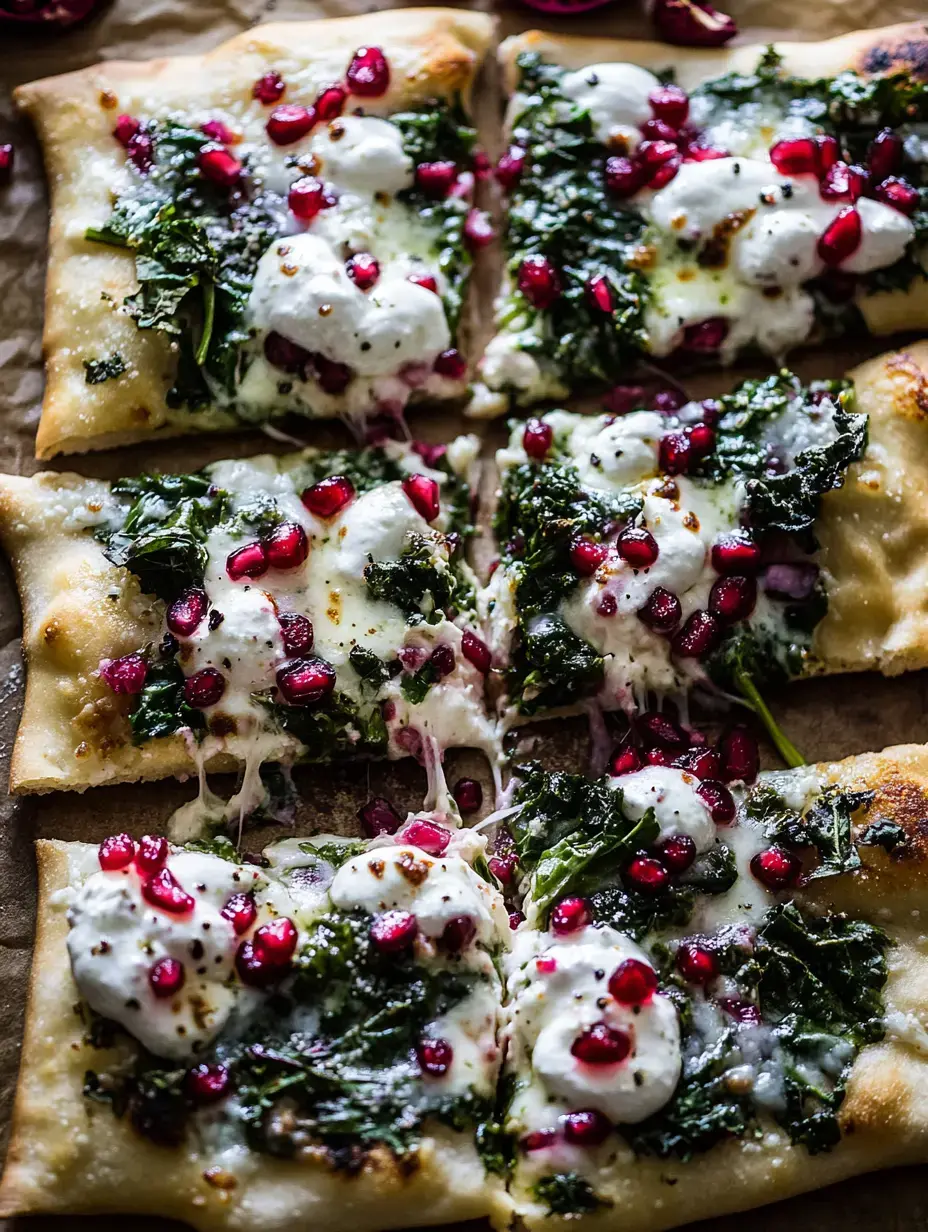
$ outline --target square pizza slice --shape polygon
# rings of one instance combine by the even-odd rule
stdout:
[[[498,303],[497,329],[480,366],[485,387],[473,409],[490,414],[501,408],[509,394],[522,404],[618,381],[638,359],[677,358],[728,363],[744,352],[764,353],[779,361],[799,345],[853,333],[884,334],[928,325],[928,291],[924,263],[928,162],[919,132],[928,114],[925,25],[920,22],[847,35],[826,42],[694,51],[655,43],[560,37],[532,31],[507,40],[500,51],[509,89],[509,146],[497,172],[509,195],[506,281]]]
[[[40,899],[27,1031],[10,1152],[0,1191],[3,1212],[159,1214],[205,1230],[387,1229],[485,1216],[502,1181],[483,1162],[501,1058],[496,1036],[503,989],[496,964],[510,934],[502,897],[474,868],[486,843],[468,830],[453,834],[427,816],[410,815],[398,834],[369,844],[332,836],[274,843],[256,863],[241,863],[230,844],[174,848],[161,838],[112,835],[98,848],[85,843],[39,842]]]
[[[846,381],[802,383],[788,372],[745,382],[722,398],[687,403],[675,389],[656,393],[645,408],[638,398],[622,413],[587,416],[558,410],[514,426],[509,446],[498,454],[502,485],[495,520],[500,562],[480,597],[489,641],[505,679],[509,721],[578,709],[633,712],[654,696],[683,695],[691,688],[737,694],[765,713],[758,689],[767,683],[823,672],[878,670],[889,675],[928,664],[928,586],[924,573],[928,431],[924,409],[928,348],[919,343],[910,350],[883,356],[855,369]]]
[[[474,577],[463,556],[469,528],[469,474],[475,461],[477,439],[463,436],[446,447],[400,444],[334,454],[311,451],[214,463],[195,474],[142,476],[109,483],[52,473],[0,479],[0,536],[13,561],[24,609],[24,642],[28,671],[26,703],[13,757],[12,789],[31,793],[200,772],[198,816],[225,808],[205,791],[204,771],[245,767],[242,788],[230,806],[229,817],[246,813],[264,798],[260,769],[265,762],[323,761],[358,756],[418,757],[437,786],[443,748],[462,745],[483,749],[497,766],[497,736],[482,703],[490,652],[476,633]]]
[[[920,916],[928,905],[923,818],[928,797],[928,757],[923,746],[903,746],[837,763],[763,774],[753,785],[739,784],[721,813],[718,798],[685,771],[660,765],[599,782],[527,767],[514,795],[511,836],[521,857],[526,915],[508,955],[506,1127],[515,1142],[510,1194],[511,1212],[522,1228],[583,1227],[651,1232],[759,1205],[874,1169],[924,1161],[928,1150],[928,1112],[925,1105],[928,974]]]
[[[471,208],[475,132],[463,108],[492,34],[492,19],[482,14],[422,8],[340,19],[261,26],[203,55],[141,63],[113,62],[19,87],[17,103],[33,117],[45,150],[52,200],[45,336],[47,387],[37,442],[38,457],[103,448],[149,437],[263,423],[287,410],[309,416],[398,416],[409,399],[455,397],[464,390],[467,365],[459,348],[463,302],[473,247],[487,240],[486,220]]]

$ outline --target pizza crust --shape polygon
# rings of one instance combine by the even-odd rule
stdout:
[[[390,90],[380,99],[364,100],[366,113],[383,114],[437,96],[468,95],[493,33],[493,18],[480,13],[426,7],[309,22],[274,23],[242,33],[207,54],[144,62],[114,61],[18,87],[16,104],[31,116],[43,145],[51,194],[51,217],[45,311],[46,390],[36,444],[37,458],[113,447],[141,440],[242,426],[232,414],[217,410],[191,412],[168,409],[164,398],[173,380],[174,356],[166,334],[140,330],[120,308],[125,297],[136,290],[133,256],[84,239],[86,228],[107,219],[111,208],[108,180],[126,156],[110,134],[119,113],[146,114],[166,108],[220,108],[249,101],[254,80],[273,67],[289,82],[286,102],[312,102],[320,80],[339,80],[356,47],[371,42],[382,47],[392,67]],[[117,380],[88,386],[82,361],[116,354],[123,356],[128,371]]]

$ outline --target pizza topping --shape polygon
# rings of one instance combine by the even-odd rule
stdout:
[[[684,979],[691,984],[704,985],[715,979],[719,972],[718,962],[715,956],[709,949],[695,943],[683,943],[676,950],[675,961],[677,968]]]
[[[209,601],[205,592],[199,588],[192,588],[183,592],[168,608],[166,622],[168,630],[177,637],[189,637],[194,633],[206,615],[209,607]]]
[[[206,709],[217,704],[225,694],[226,688],[226,680],[222,673],[210,666],[195,673],[184,681],[184,698],[187,704],[195,709]]]
[[[220,1064],[201,1063],[189,1070],[185,1077],[185,1090],[190,1099],[199,1107],[220,1101],[228,1092],[232,1083],[227,1066]]]
[[[133,653],[114,660],[108,659],[102,660],[99,666],[99,672],[101,677],[114,693],[125,695],[136,695],[142,691],[148,674],[147,664],[140,654]]]
[[[453,788],[453,795],[458,808],[462,815],[469,815],[477,812],[481,809],[483,802],[483,790],[480,783],[476,780],[468,778],[460,778]]]
[[[377,97],[385,93],[390,83],[390,73],[388,63],[381,49],[377,47],[362,47],[357,50],[346,71],[346,82],[352,93],[364,97]]]
[[[717,579],[714,583],[709,595],[708,607],[711,614],[724,623],[733,623],[745,619],[751,615],[757,603],[757,583],[753,577],[731,575]]]
[[[167,999],[172,997],[182,989],[185,978],[185,972],[183,964],[175,958],[165,957],[158,960],[150,969],[148,977],[150,987],[155,997],[161,999]]]
[[[444,1077],[448,1072],[451,1066],[454,1053],[451,1045],[446,1039],[427,1039],[419,1042],[416,1048],[416,1056],[420,1069],[423,1074],[433,1078]]]
[[[728,782],[738,781],[750,784],[755,781],[759,768],[759,752],[756,740],[745,726],[737,724],[730,727],[723,735],[720,741],[719,748],[723,771],[722,777]]]
[[[550,261],[542,256],[529,256],[520,265],[517,276],[517,286],[522,295],[537,309],[549,309],[560,294],[560,282],[556,271]]]
[[[622,791],[622,807],[626,815],[635,821],[641,819],[647,811],[652,810],[660,830],[661,839],[683,834],[692,839],[698,852],[706,850],[715,843],[715,827],[710,807],[700,791],[700,785],[694,777],[686,771],[667,766],[651,766],[612,781],[615,789]]]
[[[326,195],[323,182],[314,176],[304,176],[294,182],[290,187],[288,193],[288,206],[295,217],[304,222],[311,222],[326,205]],[[278,365],[287,369],[294,366],[292,359],[288,362],[278,363]],[[266,337],[282,337],[273,331]],[[275,358],[270,362],[278,362]],[[301,355],[304,349],[300,349]]]
[[[168,842],[162,835],[145,835],[140,839],[135,857],[136,864],[141,874],[150,875],[160,870],[166,863],[170,850]]]
[[[229,578],[235,581],[245,578],[256,578],[264,575],[270,567],[267,552],[263,543],[256,543],[246,544],[229,554],[226,563],[226,568]]]
[[[267,120],[266,129],[269,138],[276,146],[289,146],[299,141],[316,125],[317,119],[314,111],[299,104],[282,104],[274,109]]]
[[[253,893],[240,893],[231,895],[222,906],[221,915],[230,922],[236,935],[240,936],[247,932],[255,921],[257,914],[257,906]]]
[[[412,474],[404,479],[402,485],[405,494],[416,511],[427,522],[432,522],[438,517],[440,509],[440,499],[439,486],[433,478],[420,474]]]
[[[117,871],[127,867],[134,861],[136,849],[135,843],[130,835],[123,833],[108,837],[98,847],[98,856],[100,867],[105,871]]]
[[[319,93],[313,105],[313,109],[321,122],[327,123],[341,115],[348,97],[348,92],[342,85],[335,83],[325,88]]]
[[[205,178],[224,188],[230,188],[237,184],[242,174],[242,163],[221,145],[211,145],[203,148],[198,157],[198,165]]]
[[[359,817],[364,833],[370,837],[375,837],[382,834],[395,834],[402,824],[402,818],[390,802],[382,797],[376,797],[367,802],[359,811]]]
[[[320,518],[332,518],[341,512],[355,498],[355,488],[346,476],[332,475],[320,481],[302,493],[301,500],[311,514]]]
[[[309,553],[309,545],[305,530],[298,522],[280,522],[270,533],[264,542],[269,566],[277,569],[288,570],[297,568],[304,563]]]
[[[651,12],[655,23],[662,38],[671,43],[689,47],[718,47],[728,43],[738,32],[738,27],[732,17],[714,7],[705,0],[654,0]]]
[[[278,101],[283,95],[286,89],[285,81],[276,70],[270,70],[255,82],[252,91],[253,97],[265,105],[270,105]]]
[[[752,857],[750,865],[751,871],[755,878],[768,889],[775,892],[785,889],[795,883],[801,870],[801,862],[795,854],[775,845],[757,853]]]
[[[583,898],[575,896],[563,899],[555,905],[551,913],[550,922],[551,930],[557,935],[566,935],[586,927],[593,921],[589,903]]]
[[[311,705],[321,700],[333,691],[336,681],[336,673],[330,664],[318,657],[296,659],[276,672],[276,684],[287,703],[297,705]]]

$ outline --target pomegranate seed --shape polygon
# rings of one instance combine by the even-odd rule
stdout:
[[[223,187],[231,187],[239,181],[242,170],[242,164],[228,150],[220,146],[207,146],[198,155],[197,164],[202,174],[211,181]]]
[[[661,439],[659,447],[659,465],[661,470],[669,475],[685,474],[696,461],[696,456],[688,434],[681,432],[672,432],[664,435]]]
[[[317,378],[322,389],[329,394],[336,395],[342,393],[352,379],[352,370],[346,365],[331,360],[318,353],[313,355],[313,361],[316,371]]]
[[[850,166],[839,160],[827,171],[820,185],[820,195],[824,201],[845,201],[853,204],[859,199],[866,186],[866,173],[858,166]]]
[[[352,93],[362,97],[378,97],[386,92],[390,83],[390,73],[387,61],[380,47],[368,47],[362,46],[355,53],[346,72],[346,81]]]
[[[453,1047],[446,1039],[424,1039],[419,1042],[416,1048],[416,1055],[419,1066],[422,1073],[431,1077],[442,1077],[447,1074],[453,1060]]]
[[[212,140],[220,143],[224,145],[234,144],[238,139],[237,134],[230,129],[220,120],[216,119],[212,119],[201,125],[201,131]]]
[[[510,930],[515,931],[524,920],[525,917],[518,911],[509,912],[508,921]]]
[[[298,937],[297,929],[292,920],[285,916],[281,916],[258,928],[251,940],[255,957],[262,963],[280,968],[288,964],[296,948]]]
[[[678,624],[682,614],[682,606],[677,596],[659,585],[650,594],[645,604],[637,613],[638,618],[649,628],[658,633],[670,633]]]
[[[586,899],[578,896],[573,896],[563,899],[552,908],[550,919],[550,926],[555,935],[566,935],[577,931],[592,923],[592,914],[589,904]]]
[[[417,473],[405,478],[402,482],[402,489],[417,513],[427,522],[432,522],[439,516],[440,508],[440,491],[438,482],[430,477]]]
[[[714,429],[706,423],[699,422],[687,428],[686,431],[689,438],[691,448],[697,460],[700,460],[708,455],[715,447],[716,437]]]
[[[651,13],[661,37],[667,42],[678,45],[716,47],[724,44],[737,34],[737,26],[730,16],[717,10],[704,0],[655,0]]]
[[[604,175],[606,188],[612,194],[621,199],[629,198],[636,193],[644,186],[647,172],[643,164],[621,156],[610,156],[606,161]]]
[[[621,416],[646,406],[646,394],[643,385],[621,384],[613,387],[603,399],[603,405],[606,410],[617,416]]]
[[[277,617],[281,631],[285,650],[288,655],[302,655],[307,653],[312,649],[314,640],[314,632],[312,624],[305,616],[296,613],[282,612]]]
[[[750,732],[742,725],[734,725],[724,734],[719,743],[719,752],[721,759],[723,772],[721,777],[727,782],[740,781],[750,784],[756,779],[759,769],[759,752],[757,744]]]
[[[520,1141],[520,1148],[526,1152],[532,1152],[553,1146],[558,1140],[557,1130],[552,1129],[545,1129],[531,1132],[523,1136]]]
[[[352,256],[346,263],[346,271],[349,277],[361,291],[368,290],[375,285],[380,275],[380,264],[370,253],[360,253]]]
[[[301,498],[303,505],[315,516],[321,518],[331,518],[338,514],[354,499],[355,490],[350,480],[346,476],[336,475],[325,478],[303,492]]]
[[[146,901],[153,906],[172,914],[186,914],[195,908],[195,899],[184,891],[168,868],[163,867],[149,879],[142,881],[142,894]]]
[[[798,877],[801,866],[799,858],[781,847],[774,845],[754,855],[750,862],[750,869],[754,877],[769,890],[776,892],[793,885]]]
[[[695,842],[690,836],[681,834],[670,836],[658,848],[660,862],[672,873],[681,873],[692,865],[697,855]]]
[[[141,874],[149,876],[162,868],[165,864],[169,854],[169,844],[163,836],[144,835],[140,840],[136,857],[136,864]]]
[[[141,174],[146,174],[153,164],[154,156],[154,144],[152,138],[147,134],[141,131],[130,139],[127,148],[127,156]]]
[[[499,158],[495,171],[496,178],[500,185],[507,191],[511,191],[520,179],[524,169],[526,151],[518,145],[510,145],[506,152]]]
[[[609,993],[621,1004],[628,1006],[640,1005],[649,999],[657,989],[657,977],[653,968],[648,963],[631,958],[623,961],[610,976],[608,983]]]
[[[696,793],[707,807],[714,822],[721,825],[729,824],[734,820],[736,813],[736,805],[731,793],[723,783],[715,780],[707,779],[701,782],[697,788]]]
[[[585,537],[575,541],[570,549],[570,559],[573,569],[579,576],[586,577],[592,576],[608,556],[608,546],[597,542]]]
[[[440,353],[434,362],[434,371],[440,375],[453,380],[462,380],[467,370],[467,361],[456,348],[451,348]]]
[[[919,191],[906,181],[897,177],[889,177],[878,184],[875,190],[876,198],[881,202],[901,212],[907,216],[913,214],[918,207],[920,199]]]
[[[435,669],[440,679],[454,672],[456,662],[454,652],[451,646],[447,644],[440,644],[433,651],[429,660]]]
[[[722,317],[713,317],[692,325],[685,327],[681,347],[688,352],[699,354],[708,354],[718,352],[723,344],[729,332],[729,321]]]
[[[659,548],[657,542],[648,530],[641,527],[627,527],[618,538],[616,546],[620,557],[634,569],[646,569],[655,563],[659,555]]]
[[[434,444],[423,441],[411,441],[412,449],[429,467],[436,467],[447,454],[447,446],[443,443]]]
[[[783,175],[819,174],[819,153],[813,138],[809,137],[779,140],[770,148],[770,159],[776,169]]]
[[[813,139],[816,148],[817,160],[817,172],[820,179],[824,177],[838,161],[840,157],[840,148],[836,139],[829,135],[818,135]]]
[[[409,948],[412,944],[418,932],[418,926],[416,918],[412,913],[400,910],[392,910],[376,917],[370,926],[370,937],[375,948],[384,953],[397,953]]]
[[[249,940],[240,943],[235,958],[236,971],[243,984],[258,988],[265,988],[281,979],[287,972],[288,966],[268,962],[258,955],[253,942]]]
[[[620,749],[613,755],[610,766],[610,773],[613,777],[617,777],[638,771],[641,767],[641,759],[637,751],[631,745]]]
[[[681,154],[676,155],[662,163],[650,175],[647,181],[647,187],[654,191],[660,190],[674,179],[683,161]],[[666,145],[666,142],[655,142],[654,144]]]
[[[422,818],[415,818],[405,826],[400,836],[403,841],[418,848],[429,855],[437,857],[443,855],[449,844],[451,835],[447,828]]]
[[[230,1076],[227,1067],[220,1063],[201,1063],[189,1071],[185,1077],[185,1092],[196,1105],[207,1105],[222,1099],[230,1089]]]
[[[674,756],[671,750],[657,748],[647,749],[644,755],[646,763],[650,765],[669,766],[673,766]]]
[[[586,1064],[597,1065],[615,1064],[621,1062],[628,1056],[631,1049],[631,1042],[627,1033],[609,1026],[604,1022],[597,1022],[587,1029],[575,1040],[571,1047],[571,1054],[578,1060]]]
[[[862,237],[862,227],[860,215],[856,209],[848,205],[840,210],[819,239],[817,246],[818,255],[827,266],[836,266],[854,253],[860,245]]]
[[[433,293],[438,294],[439,292],[436,280],[431,274],[409,274],[408,281]],[[447,355],[452,352],[443,352],[442,355]],[[438,360],[436,360],[436,371],[437,369]],[[443,357],[440,355],[439,360]]]
[[[717,957],[709,950],[693,942],[684,942],[678,948],[675,959],[677,968],[685,980],[690,984],[705,985],[715,978],[719,972]]]
[[[683,626],[673,637],[672,650],[677,656],[690,658],[701,657],[711,652],[716,647],[721,636],[721,628],[717,620],[706,611],[697,610],[689,616]]]
[[[327,123],[341,115],[349,92],[342,86],[336,83],[327,87],[320,92],[312,106],[319,121]]]
[[[643,856],[637,856],[630,862],[623,875],[624,881],[640,892],[647,894],[657,894],[665,888],[669,880],[668,870],[657,860],[651,857]]]
[[[266,106],[278,101],[284,94],[286,87],[281,75],[274,70],[270,70],[253,83],[252,96]]]
[[[462,637],[462,652],[464,656],[481,674],[485,675],[489,673],[491,665],[491,652],[484,642],[469,630],[464,630]]]
[[[747,574],[756,572],[760,565],[762,550],[747,531],[735,530],[720,537],[712,547],[711,557],[713,568],[720,574],[726,576],[734,574]]]
[[[185,979],[184,965],[178,960],[172,957],[163,957],[154,963],[150,969],[148,975],[149,984],[155,997],[161,999],[169,998],[175,995],[183,986]]]
[[[721,771],[721,759],[716,751],[708,748],[692,748],[674,759],[674,767],[686,770],[701,780],[719,778]]]
[[[141,131],[141,121],[131,116],[124,114],[118,117],[115,127],[112,131],[112,135],[123,148],[128,148],[130,141]]]
[[[560,281],[554,266],[546,257],[535,254],[524,259],[519,268],[517,278],[518,289],[535,308],[541,310],[548,309],[560,295]]]
[[[596,602],[597,613],[605,618],[610,618],[616,615],[618,608],[618,604],[614,594],[607,592],[600,595]]]
[[[196,631],[205,616],[209,606],[207,595],[202,589],[192,588],[182,593],[169,607],[166,618],[167,627],[171,633],[178,637],[189,637]]]
[[[270,331],[266,336],[264,342],[264,351],[265,357],[269,363],[305,380],[306,376],[306,368],[312,359],[309,352],[275,331]]]
[[[269,115],[266,126],[267,135],[273,143],[279,146],[291,145],[302,139],[315,125],[317,117],[313,109],[297,104],[282,104],[274,109]]]
[[[790,563],[771,564],[764,572],[763,587],[765,593],[774,598],[800,601],[808,599],[814,591],[819,579],[819,569],[817,565],[809,563]]]
[[[402,819],[391,803],[387,799],[380,797],[371,798],[360,810],[358,814],[364,833],[369,837],[375,837],[382,834],[395,834],[402,824]]]
[[[472,251],[482,249],[491,243],[494,238],[494,232],[489,215],[484,211],[477,209],[471,209],[466,217],[463,229],[463,237],[468,248]]]
[[[512,881],[518,867],[518,860],[515,854],[502,856],[494,855],[488,861],[488,866],[491,873],[504,885],[509,885]]]
[[[459,954],[470,945],[476,936],[477,930],[474,920],[469,916],[460,916],[449,920],[442,931],[440,942],[443,949],[448,953]]]
[[[118,871],[130,865],[135,857],[135,842],[129,834],[123,833],[107,837],[98,847],[98,858],[101,869],[105,871]]]
[[[735,1019],[738,1023],[746,1025],[760,1025],[762,1018],[759,1008],[751,1003],[737,998],[720,998],[718,1004],[723,1011]]]
[[[252,926],[257,914],[256,904],[253,895],[249,893],[234,893],[224,904],[220,913],[223,918],[230,922],[236,935],[241,936]]]
[[[313,176],[306,176],[299,179],[292,184],[288,193],[288,205],[292,213],[301,220],[308,222],[315,218],[325,205],[325,192],[323,182]]]
[[[575,1146],[588,1147],[600,1145],[612,1131],[612,1125],[608,1118],[597,1110],[590,1109],[570,1112],[561,1119],[562,1130],[565,1141]]]
[[[730,152],[726,149],[717,147],[712,147],[696,144],[692,144],[687,147],[684,162],[693,162],[712,161],[722,159],[730,156]]]
[[[284,522],[275,527],[264,543],[268,561],[270,566],[282,570],[297,568],[306,560],[309,552],[309,544],[305,531],[300,524],[292,522]]]
[[[144,686],[148,671],[148,667],[143,657],[136,652],[114,660],[101,660],[99,668],[100,676],[114,693],[122,695],[135,695],[141,692]]]
[[[415,169],[415,182],[422,192],[429,197],[435,199],[443,199],[448,195],[457,178],[457,165],[451,161],[422,162]]]
[[[586,285],[586,292],[588,300],[594,308],[606,315],[611,315],[614,310],[614,301],[610,283],[604,275],[597,275],[588,281]]]
[[[723,623],[730,623],[745,619],[754,611],[757,598],[757,583],[753,577],[739,576],[734,575],[717,578],[710,591],[708,604],[710,612]]]
[[[481,784],[475,780],[467,778],[461,778],[454,787],[453,795],[458,808],[462,814],[471,814],[476,812],[481,808],[483,801],[483,794]]]
[[[903,147],[902,138],[890,128],[884,128],[876,136],[869,148],[867,157],[873,182],[880,183],[895,172],[902,157]]]
[[[641,133],[646,141],[661,141],[679,146],[680,135],[674,127],[663,119],[651,118],[641,125]]]
[[[538,418],[531,418],[527,422],[522,435],[522,445],[525,452],[529,457],[537,461],[544,459],[553,441],[553,430],[550,425]]]
[[[296,660],[276,672],[277,686],[286,701],[292,704],[310,705],[318,702],[333,692],[336,681],[336,671],[330,664],[321,658],[313,656]]]
[[[648,100],[655,117],[668,123],[676,130],[681,129],[689,114],[689,100],[687,94],[679,87],[669,83],[651,92]]]
[[[229,554],[226,561],[226,571],[231,580],[235,581],[245,578],[253,579],[261,576],[266,573],[269,566],[268,556],[264,545],[258,541],[243,546]]]

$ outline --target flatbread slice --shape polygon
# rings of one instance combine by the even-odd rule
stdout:
[[[263,1228],[291,1232],[303,1227],[380,1229],[485,1216],[499,1179],[486,1172],[475,1143],[476,1129],[491,1109],[500,1056],[495,1037],[502,986],[489,954],[507,942],[508,924],[500,896],[470,866],[481,845],[468,832],[459,840],[427,818],[410,817],[394,844],[367,853],[367,844],[331,837],[276,843],[265,852],[270,866],[239,865],[230,846],[220,854],[173,848],[164,860],[161,840],[143,840],[141,860],[163,860],[157,873],[115,864],[124,835],[100,849],[83,843],[39,842],[40,899],[27,1031],[11,1146],[0,1192],[0,1210],[14,1212],[158,1214],[203,1230]],[[419,927],[398,949],[371,939],[371,929],[393,913]],[[155,904],[151,884],[159,878],[192,898],[188,910],[170,912]],[[405,833],[434,848],[444,842],[445,854],[432,856],[404,839]],[[185,974],[179,991],[169,992],[179,965]]]
[[[104,448],[149,438],[261,423],[288,410],[310,416],[398,414],[409,399],[455,397],[466,387],[459,325],[471,254],[463,235],[471,208],[473,132],[463,108],[492,34],[493,21],[483,14],[427,8],[320,21],[273,24],[243,33],[209,53],[144,62],[113,62],[19,87],[16,101],[34,120],[45,150],[53,202],[44,336],[48,383],[36,447],[38,457]]]
[[[624,380],[638,358],[730,363],[741,354],[762,352],[778,361],[800,345],[853,333],[884,334],[921,327],[928,321],[922,210],[928,168],[911,124],[928,115],[925,24],[917,22],[845,35],[825,42],[678,51],[656,43],[561,37],[533,31],[505,40],[500,53],[511,100],[508,119],[511,144],[497,173],[510,193],[507,233],[507,275],[497,309],[498,333],[480,362],[483,385],[472,406],[475,414],[496,414],[510,396],[522,405]]]

